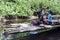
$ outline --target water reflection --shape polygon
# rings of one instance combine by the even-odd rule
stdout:
[[[4,31],[2,29],[0,32],[0,40],[10,40],[11,39],[11,35],[4,35]]]
[[[2,37],[2,33],[0,31],[0,40]]]
[[[3,40],[10,40],[11,39],[11,35],[9,35]]]
[[[40,33],[32,35],[26,37],[15,39],[16,40],[60,40],[60,29],[56,29],[56,30],[49,31],[44,33]]]
[[[54,30],[42,33],[32,32],[30,32],[31,35],[30,36],[26,36],[21,38],[13,39],[16,40],[60,40],[60,29],[56,29]],[[7,35],[4,37],[4,40],[11,40],[11,35]],[[0,38],[4,36],[3,35],[2,33],[4,32],[0,32]],[[13,37],[14,35],[15,34],[12,35]],[[34,34],[34,35],[33,36],[33,34]]]
[[[38,32],[32,31],[33,32],[28,32],[33,35],[35,34],[38,34]]]

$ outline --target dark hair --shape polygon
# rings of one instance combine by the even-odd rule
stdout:
[[[44,8],[42,8],[37,12],[40,13],[41,13]]]
[[[53,14],[53,12],[51,10],[47,11],[51,14]]]

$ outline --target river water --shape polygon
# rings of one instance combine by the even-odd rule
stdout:
[[[49,31],[43,33],[39,33],[34,35],[32,35],[25,37],[17,39],[14,40],[60,40],[60,28],[57,28],[57,29]]]
[[[56,29],[45,32],[36,34],[32,35],[34,34],[32,34],[28,36],[16,39],[13,40],[60,40],[60,28],[56,28]],[[10,40],[11,35],[9,35],[2,40]],[[0,32],[0,38],[4,37],[3,36],[2,32]]]

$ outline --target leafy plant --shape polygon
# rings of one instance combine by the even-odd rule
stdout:
[[[60,0],[0,0],[0,15],[6,16],[4,15],[10,15],[23,16],[28,16],[33,15],[34,10],[37,11],[42,7],[49,7],[47,10],[47,8],[43,11],[46,11],[50,9],[51,10],[54,12],[58,12],[56,13],[60,14]]]

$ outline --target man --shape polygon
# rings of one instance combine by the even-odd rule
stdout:
[[[52,15],[50,11],[49,10],[46,14],[46,19],[44,19],[45,24],[51,25],[52,23]]]
[[[41,8],[37,13],[38,19],[36,20],[32,20],[32,22],[31,23],[35,25],[40,25],[38,24],[42,23],[43,19],[43,13],[42,15],[43,8]]]
[[[38,17],[38,21],[41,23],[43,23],[43,13],[42,15],[43,8],[41,8],[41,10],[37,13]]]

